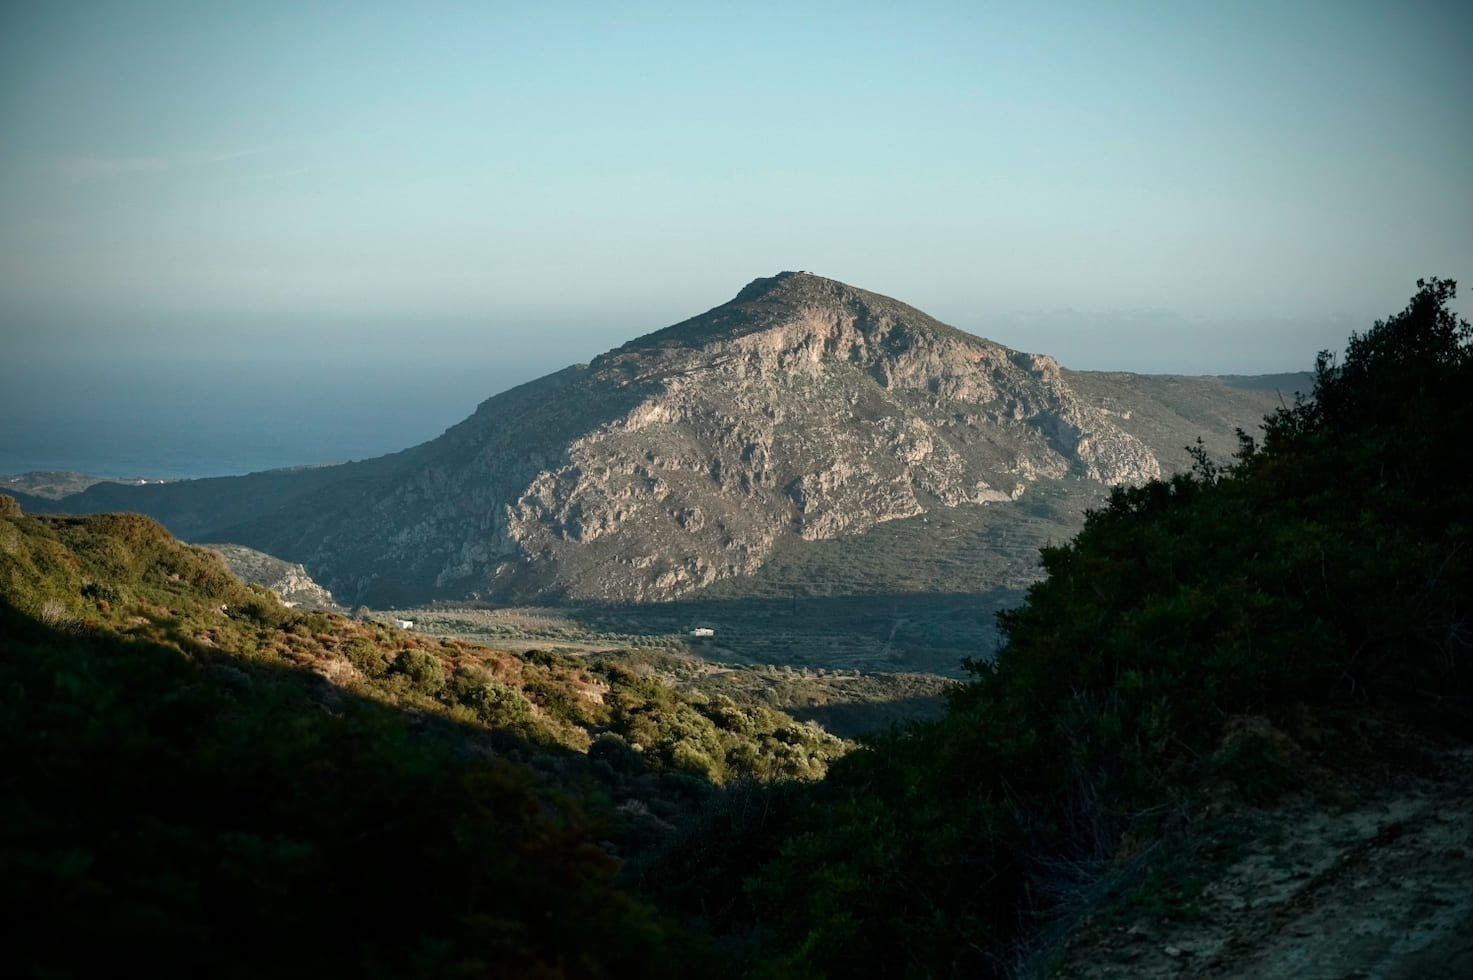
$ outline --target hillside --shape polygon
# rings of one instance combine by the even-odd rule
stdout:
[[[718,933],[746,939],[772,974],[807,976],[1453,977],[1466,974],[1473,909],[1467,898],[1473,690],[1473,633],[1468,628],[1473,582],[1473,456],[1463,435],[1472,421],[1473,329],[1448,309],[1453,283],[1428,281],[1403,312],[1350,339],[1343,363],[1319,359],[1311,398],[1279,408],[1226,466],[1201,453],[1192,472],[1115,490],[1072,540],[1043,550],[1044,578],[999,619],[1003,642],[995,659],[975,659],[941,719],[869,739],[808,792],[713,820],[691,833],[650,877],[650,889],[671,909],[698,902]]]
[[[275,593],[287,606],[335,610],[339,609],[331,594],[313,581],[301,565],[286,562],[264,553],[239,545],[206,543],[201,545],[221,555],[230,571],[246,583],[260,585]]]
[[[849,745],[728,685],[719,692],[683,694],[617,655],[572,659],[538,651],[516,654],[283,606],[269,591],[239,582],[215,552],[178,543],[159,524],[138,515],[31,516],[0,495],[0,739],[7,786],[0,798],[0,901],[27,942],[10,957],[18,976],[70,976],[123,967],[158,976],[436,975],[590,977],[711,972],[695,940],[628,893],[614,880],[621,864],[656,847],[725,783],[816,779]]]
[[[1473,789],[1473,530],[1473,458],[1463,437],[1472,421],[1473,328],[1448,310],[1454,284],[1432,279],[1402,312],[1351,338],[1342,364],[1319,359],[1311,398],[1279,408],[1225,465],[1199,450],[1191,471],[1112,490],[1074,537],[1041,552],[1045,574],[1000,621],[998,656],[971,660],[938,717],[845,743],[776,709],[809,672],[747,672],[651,648],[573,658],[535,649],[517,654],[282,606],[271,593],[233,578],[217,553],[181,544],[141,515],[33,516],[0,496],[0,728],[7,783],[0,801],[0,896],[27,942],[14,951],[22,975],[70,976],[136,966],[154,975],[898,977],[1136,976],[1448,978],[1467,975],[1473,915],[1467,892]],[[864,678],[819,671],[825,698]],[[505,620],[461,609],[466,626],[492,631]],[[519,624],[558,637],[566,627],[550,616]]]
[[[35,471],[0,478],[0,484],[7,494],[46,500],[57,500],[81,493],[93,486],[101,483],[120,484],[140,482],[98,477],[65,471]]]
[[[1103,487],[1146,480],[1184,466],[1184,446],[1201,436],[1212,453],[1230,452],[1235,426],[1252,427],[1277,397],[1211,380],[1066,373],[1048,356],[1018,352],[956,330],[896,300],[806,273],[784,273],[748,284],[732,301],[576,366],[493,397],[438,439],[391,456],[338,466],[143,487],[100,484],[56,501],[22,498],[28,509],[85,512],[128,510],[151,514],[184,539],[233,542],[300,564],[344,603],[383,606],[440,598],[515,601],[670,599],[724,583],[737,591],[777,557],[813,552],[804,544],[853,540],[891,522],[922,519],[936,511],[968,512],[965,522],[1002,528],[1029,512],[1028,493],[1041,481],[1069,481],[1083,490],[1065,520],[1071,531]],[[882,579],[879,591],[954,591],[938,572],[898,588]],[[1017,552],[1030,556],[1043,541],[1018,533]],[[1012,572],[968,587],[983,591],[1020,578]]]

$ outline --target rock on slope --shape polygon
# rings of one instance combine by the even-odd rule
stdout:
[[[249,541],[324,570],[335,591],[359,596],[407,588],[432,593],[646,600],[667,598],[758,568],[780,538],[829,539],[936,507],[1012,500],[1035,478],[1071,475],[1108,483],[1146,480],[1161,472],[1152,451],[1074,394],[1052,358],[1019,352],[964,334],[894,300],[805,273],[787,273],[750,284],[731,302],[566,371],[491,399],[442,438],[411,451],[391,478],[377,480],[346,507],[329,492],[300,501],[282,527],[281,514],[243,529]]]
[[[669,599],[758,569],[780,542],[832,539],[937,508],[1007,503],[1038,479],[1070,477],[1107,484],[1143,481],[1162,473],[1157,454],[1097,392],[1085,398],[1051,357],[1022,353],[964,333],[892,299],[806,273],[786,273],[754,281],[726,304],[576,366],[495,396],[437,440],[391,456],[337,467],[158,487],[96,488],[59,506],[143,510],[185,538],[235,541],[302,563],[344,601],[387,604],[439,597],[642,600]]]
[[[204,544],[203,546],[220,554],[232,572],[244,582],[261,585],[277,594],[288,607],[303,607],[315,609],[338,609],[332,594],[314,581],[302,565],[287,562],[265,553],[238,544]]]

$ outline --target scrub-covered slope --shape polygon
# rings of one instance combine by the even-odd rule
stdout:
[[[575,661],[542,652],[517,655],[282,606],[271,592],[235,580],[217,553],[180,544],[153,520],[130,514],[75,518],[26,515],[0,495],[0,888],[10,928],[27,939],[9,953],[16,976],[83,976],[105,969],[159,976],[687,976],[710,972],[686,937],[614,883],[621,862],[655,844],[722,782],[819,777],[845,743],[766,706],[680,693],[608,659]]]
[[[1467,745],[1473,731],[1473,456],[1465,436],[1473,422],[1473,329],[1448,309],[1453,283],[1431,280],[1401,313],[1350,339],[1343,363],[1320,360],[1312,398],[1277,411],[1227,468],[1203,457],[1194,472],[1115,491],[1071,542],[1043,550],[1045,576],[1001,622],[1005,641],[995,660],[973,662],[974,680],[954,691],[944,718],[880,737],[836,764],[820,787],[738,823],[714,821],[673,857],[665,884],[671,908],[699,900],[722,910],[715,927],[753,942],[792,976],[1008,976],[1015,958],[1044,943],[1039,927],[1079,925],[1080,955],[1061,975],[1080,975],[1091,951],[1139,956],[1144,970],[1162,956],[1183,976],[1343,976],[1345,968],[1375,968],[1377,977],[1452,976],[1466,963],[1468,821],[1437,816],[1438,806],[1463,807],[1470,793]],[[1187,942],[1174,922],[1236,899],[1274,907]],[[1360,942],[1360,964],[1338,951],[1318,974],[1293,961],[1298,940]],[[1407,889],[1371,902],[1353,895],[1357,887],[1397,889],[1399,867]],[[1303,831],[1313,823],[1333,837],[1316,845]],[[1362,936],[1330,920],[1359,916]],[[1289,861],[1278,880],[1262,861]],[[1133,935],[1161,945],[1142,954]]]

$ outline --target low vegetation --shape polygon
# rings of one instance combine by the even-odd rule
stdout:
[[[508,653],[318,612],[293,611],[230,576],[216,555],[177,544],[154,522],[132,515],[35,518],[0,497],[0,712],[8,782],[0,800],[0,886],[21,935],[22,972],[70,975],[136,961],[159,973],[571,976],[673,975],[971,977],[1007,974],[1043,926],[1078,912],[1080,896],[1129,873],[1132,910],[1171,919],[1195,915],[1196,862],[1231,858],[1233,840],[1182,836],[1220,820],[1224,799],[1249,808],[1296,790],[1304,761],[1350,770],[1395,747],[1378,730],[1468,739],[1473,702],[1473,453],[1469,453],[1473,330],[1449,311],[1453,283],[1428,281],[1403,312],[1350,339],[1343,363],[1319,359],[1312,397],[1276,411],[1227,463],[1198,450],[1194,472],[1114,491],[1073,540],[1042,550],[1045,575],[1002,620],[996,659],[980,650],[939,718],[867,736],[857,751],[735,685],[715,691],[694,659],[649,648],[576,657],[548,651]]]
[[[720,785],[739,780],[816,779],[847,746],[837,738],[760,704],[678,692],[613,660],[588,662],[539,651],[518,655],[283,606],[271,592],[237,581],[213,551],[181,545],[151,519],[129,514],[79,518],[29,516],[0,496],[0,695],[7,784],[0,805],[0,889],[27,937],[21,973],[81,974],[107,962],[148,964],[150,973],[585,976],[698,973],[699,951],[687,935],[615,885],[620,859],[659,841]]]
[[[47,500],[58,500],[70,495],[80,493],[99,483],[138,484],[142,479],[128,480],[93,476],[64,471],[34,471],[26,473],[6,476],[0,479],[0,488],[11,494],[20,493]]]
[[[617,650],[688,650],[707,661],[746,666],[786,665],[811,672],[843,670],[878,678],[894,674],[935,675],[934,687],[943,678],[961,678],[963,660],[992,654],[996,647],[995,614],[1018,603],[1022,587],[979,592],[811,594],[794,590],[784,598],[731,595],[655,603],[582,604],[557,608],[452,606],[448,604],[360,612],[371,618],[413,621],[416,630],[514,649],[542,648],[572,653]],[[697,624],[714,628],[710,637],[692,638],[689,630]],[[817,577],[808,586],[823,584]]]
[[[845,664],[889,634],[946,630],[966,638],[976,626],[978,603],[964,601],[966,597],[896,596],[890,604],[878,600],[806,600],[801,603],[773,603],[750,599],[721,603],[667,603],[644,606],[475,608],[443,605],[383,611],[356,610],[354,616],[412,622],[415,632],[516,650],[540,649],[604,665],[617,664],[676,688],[697,700],[724,695],[816,722],[844,738],[942,714],[944,692],[956,682],[939,674],[861,670]],[[690,622],[721,622],[713,637],[690,638]],[[956,651],[957,635],[940,649]]]
[[[1390,715],[1426,729],[1468,736],[1473,700],[1473,634],[1468,625],[1473,584],[1473,455],[1467,448],[1473,363],[1469,327],[1447,309],[1452,283],[1423,282],[1406,311],[1351,339],[1343,364],[1320,358],[1313,396],[1267,418],[1262,444],[1246,437],[1229,465],[1199,455],[1195,472],[1116,491],[1072,542],[1042,551],[1047,575],[1001,623],[1006,638],[997,659],[972,663],[973,679],[954,693],[944,719],[875,738],[836,765],[822,785],[725,812],[692,831],[646,882],[672,907],[700,907],[703,926],[748,943],[754,973],[787,976],[981,976],[1008,972],[1010,950],[1106,870],[1133,857],[1226,791],[1251,804],[1285,792],[1297,782],[1285,743],[1318,759],[1361,766],[1368,724]]]

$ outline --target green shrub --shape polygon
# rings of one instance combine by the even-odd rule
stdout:
[[[1473,455],[1467,440],[1473,419],[1473,329],[1449,311],[1452,283],[1424,281],[1404,312],[1351,339],[1343,364],[1319,358],[1314,396],[1267,418],[1262,445],[1245,435],[1231,464],[1216,464],[1198,449],[1195,471],[1137,487],[1117,487],[1071,542],[1041,552],[1046,578],[1029,588],[1025,603],[998,619],[1005,642],[994,661],[970,663],[974,679],[952,692],[944,719],[869,739],[865,749],[838,760],[810,795],[784,798],[784,812],[746,829],[739,852],[713,847],[713,830],[695,834],[667,860],[689,873],[716,852],[729,864],[702,880],[737,873],[746,884],[717,926],[767,936],[761,969],[779,975],[989,976],[1001,970],[996,951],[1015,939],[1020,921],[1048,913],[1032,883],[1052,867],[1104,861],[1133,824],[1138,836],[1200,794],[1229,783],[1249,802],[1266,802],[1295,784],[1293,757],[1271,735],[1274,721],[1347,706],[1400,710],[1421,725],[1473,732],[1473,530]],[[735,750],[726,759],[748,771],[765,758],[797,775],[813,745],[801,727],[774,729],[762,757]],[[1153,888],[1173,915],[1192,911],[1184,891]],[[1223,739],[1229,718],[1266,718]],[[730,718],[726,706],[706,707],[711,718]]]
[[[400,651],[394,663],[393,671],[407,677],[413,689],[422,694],[433,697],[439,694],[446,686],[445,674],[440,659],[431,654],[417,649],[409,648]]]
[[[281,603],[276,595],[263,587],[251,584],[245,587],[245,591],[237,601],[228,607],[228,613],[232,618],[249,621],[259,626],[269,628],[279,628],[289,620],[292,612]]]
[[[473,710],[478,720],[490,727],[505,728],[514,728],[532,718],[532,706],[519,690],[506,684],[492,680],[488,680],[467,689],[459,698],[460,702]]]
[[[370,679],[377,679],[385,677],[393,667],[393,658],[381,647],[368,638],[358,636],[342,645],[341,652],[350,663]]]

